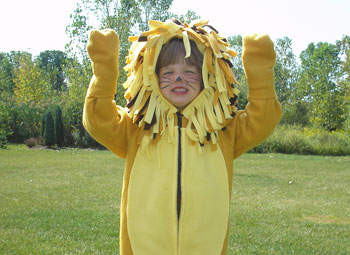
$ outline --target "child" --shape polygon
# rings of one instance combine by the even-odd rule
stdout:
[[[274,90],[273,69],[275,54],[272,41],[266,36],[253,35],[244,38],[243,62],[249,88],[248,104],[245,110],[237,110],[236,103],[238,91],[231,67],[230,57],[236,54],[228,48],[227,40],[219,36],[218,32],[206,22],[201,21],[185,24],[176,20],[167,22],[149,21],[150,30],[130,39],[133,43],[130,50],[125,69],[129,76],[124,85],[126,89],[125,96],[128,103],[126,107],[117,106],[113,100],[115,94],[118,74],[118,59],[119,43],[117,34],[113,30],[95,31],[91,32],[87,50],[92,61],[94,74],[86,97],[83,119],[84,126],[94,138],[114,153],[126,160],[123,182],[121,205],[120,248],[122,255],[135,255],[198,254],[205,255],[226,254],[229,230],[229,210],[232,182],[233,160],[249,149],[259,144],[273,131],[281,116],[281,109]]]

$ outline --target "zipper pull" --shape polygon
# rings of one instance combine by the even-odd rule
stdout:
[[[176,112],[178,123],[178,127],[181,128],[182,128],[182,119],[183,115],[179,112]]]

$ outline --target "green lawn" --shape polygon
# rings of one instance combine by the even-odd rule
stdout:
[[[122,180],[123,162],[108,151],[102,151],[67,149],[59,151],[51,150],[31,150],[19,145],[10,145],[7,150],[0,150],[0,254],[28,255],[33,254],[119,254],[118,242],[119,230],[119,204]],[[236,161],[232,195],[230,237],[228,254],[309,254],[350,254],[350,157],[334,157],[302,156],[275,154],[245,154]]]

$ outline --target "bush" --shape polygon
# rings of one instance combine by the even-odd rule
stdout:
[[[54,120],[51,113],[50,109],[48,109],[44,114],[42,120],[42,135],[44,139],[44,144],[48,146],[52,146],[52,145],[56,144],[55,129]]]
[[[312,145],[315,154],[322,155],[350,155],[350,132],[342,131],[335,131],[329,132],[324,130],[312,129],[305,128],[304,133],[309,140]]]
[[[82,87],[77,91],[75,95],[69,95],[65,98],[65,102],[62,106],[63,118],[64,131],[65,141],[67,146],[81,147],[100,148],[104,148],[100,144],[95,141],[86,131],[82,123],[82,117],[83,113],[84,101],[86,93],[86,88]]]
[[[40,134],[40,122],[41,116],[45,109],[46,105],[42,103],[38,102],[34,102],[28,103],[17,102],[13,96],[5,96],[1,95],[0,106],[0,125],[5,131],[8,142],[12,142],[23,143],[27,139],[31,137],[38,137]]]
[[[60,147],[62,147],[64,143],[64,132],[62,118],[62,112],[60,107],[56,105],[52,107],[52,112],[54,120],[55,136],[56,144]]]
[[[62,112],[59,106],[55,105],[50,107],[49,107],[44,113],[42,117],[41,126],[41,135],[43,136],[44,140],[44,144],[50,146],[56,144],[60,147],[62,147],[64,143],[64,133],[62,119]]]
[[[283,113],[282,118],[280,123],[284,125],[299,125],[304,127],[308,125],[309,123],[309,114],[308,109],[306,103],[301,101],[302,102],[295,102],[287,104],[282,106],[283,108]]]
[[[9,126],[8,119],[10,115],[10,111],[8,106],[7,108],[7,104],[6,100],[3,100],[3,96],[0,101],[0,148],[4,148],[3,149],[7,147],[8,139],[8,137],[12,134],[11,130]]]
[[[35,138],[30,138],[26,140],[25,139],[25,143],[24,141],[25,145],[26,145],[30,148],[34,147],[35,145],[36,147],[37,142]]]
[[[8,142],[7,138],[8,134],[5,129],[1,128],[0,129],[0,149],[5,149],[7,146]]]
[[[264,153],[276,153],[297,154],[330,155],[337,156],[350,155],[350,133],[345,131],[334,131],[330,132],[323,130],[312,128],[303,128],[299,126],[293,126],[279,125],[271,136],[266,139],[263,143],[251,150],[251,152]]]

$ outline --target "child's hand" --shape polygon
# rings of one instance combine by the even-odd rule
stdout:
[[[90,33],[87,48],[88,53],[92,61],[93,72],[95,77],[92,81],[97,84],[94,89],[94,95],[101,97],[107,97],[115,94],[116,84],[118,77],[118,67],[119,45],[119,40],[118,36],[114,30],[110,29],[103,30],[94,30]]]
[[[243,44],[243,52],[242,56],[243,64],[248,81],[248,83],[254,83],[254,86],[263,83],[272,79],[273,81],[273,68],[275,61],[276,56],[273,43],[268,35],[260,35],[255,34],[244,37]]]
[[[119,52],[119,40],[118,36],[114,30],[110,29],[103,30],[94,30],[90,33],[87,48],[88,53],[91,59],[94,63],[110,61],[117,60]]]

